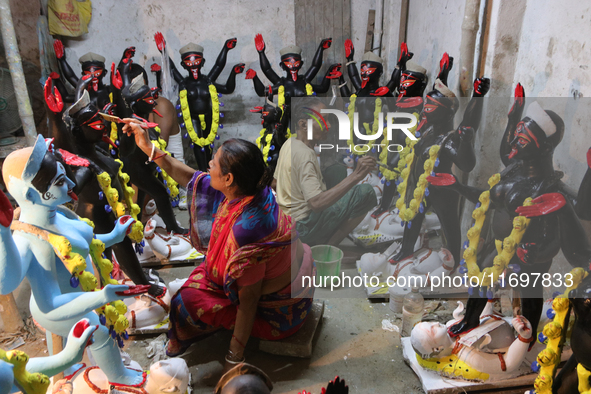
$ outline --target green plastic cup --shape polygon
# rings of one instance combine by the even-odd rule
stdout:
[[[343,251],[336,247],[328,245],[317,245],[311,247],[312,255],[316,265],[317,271],[317,278],[324,284],[325,279],[327,284],[329,284],[332,276],[339,276],[341,269],[341,262],[344,255]],[[327,279],[323,278],[327,277]]]

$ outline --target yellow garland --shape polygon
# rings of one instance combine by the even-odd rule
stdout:
[[[406,166],[401,172],[402,182],[396,187],[401,197],[396,201],[396,206],[399,211],[399,217],[405,222],[411,222],[420,210],[420,206],[424,199],[426,189],[430,185],[426,178],[433,172],[440,148],[440,145],[433,145],[429,150],[429,159],[425,160],[424,165],[424,173],[420,175],[415,189],[413,192],[413,198],[407,207],[405,200],[408,181],[412,169],[415,153],[411,150],[417,141],[410,141],[410,151],[405,157]]]
[[[513,220],[513,228],[509,236],[502,241],[496,239],[497,256],[494,258],[492,267],[487,267],[481,272],[476,260],[477,251],[480,239],[480,234],[485,217],[490,205],[490,190],[481,193],[479,199],[481,206],[474,209],[472,216],[475,220],[474,226],[468,230],[467,236],[469,241],[468,247],[464,250],[463,257],[466,263],[467,273],[470,278],[477,277],[480,286],[492,287],[498,280],[500,276],[509,264],[515,253],[517,246],[520,242],[531,220],[523,216],[516,216]],[[500,174],[495,174],[488,181],[490,189],[500,181]],[[526,198],[522,206],[531,206],[533,203],[531,198]]]
[[[143,240],[143,224],[138,219],[138,215],[141,210],[138,204],[133,202],[133,198],[135,191],[132,187],[128,186],[130,179],[129,175],[123,172],[123,163],[120,159],[114,160],[119,164],[118,177],[124,193],[124,199],[130,214],[135,221],[131,228],[131,230],[128,236],[133,242],[138,243]]]
[[[219,111],[219,100],[217,90],[213,84],[209,84],[209,89],[212,105],[212,122],[210,132],[206,138],[200,138],[195,131],[192,120],[187,98],[187,93],[186,88],[179,93],[181,109],[186,130],[194,143],[201,147],[209,146],[214,143],[218,131],[220,115]],[[199,115],[200,122],[202,131],[205,131],[206,127],[205,119],[205,115]]]
[[[588,371],[582,364],[578,364],[577,366],[578,382],[579,382],[578,387],[579,392],[583,394],[591,394],[591,385],[589,384],[589,380],[591,376],[591,371]]]
[[[63,263],[68,272],[78,280],[81,289],[85,292],[98,291],[98,280],[94,275],[86,270],[87,266],[86,259],[81,255],[72,251],[72,246],[69,240],[64,236],[58,235],[32,225],[23,223],[15,219],[12,223],[11,228],[16,231],[22,231],[37,236],[38,238],[47,242],[51,245],[56,255]],[[113,326],[118,335],[122,333],[128,328],[129,324],[127,320],[124,316],[127,310],[123,302],[118,300],[105,305],[96,310],[96,313],[105,315],[108,326]],[[104,284],[115,284],[119,283],[111,278],[111,273],[114,265],[108,260],[101,257],[105,249],[104,242],[94,238],[89,246],[89,254],[99,272]],[[84,222],[94,229],[94,223],[87,219],[80,220]]]
[[[278,89],[278,105],[282,112],[281,119],[283,118],[285,106],[285,97],[284,93],[285,89],[283,85],[280,85]],[[295,135],[296,134],[292,135],[289,126],[286,131],[286,139],[288,139]]]
[[[460,359],[454,354],[439,358],[423,359],[417,353],[416,357],[418,362],[423,368],[439,372],[440,374],[451,378],[460,377],[466,380],[483,382],[489,378],[489,374],[481,372],[470,366]]]
[[[166,182],[166,186],[168,187],[171,197],[174,198],[179,194],[178,183],[171,177],[167,174],[165,170],[160,167],[161,173],[163,178]],[[159,138],[157,141],[151,141],[153,145],[157,148],[161,150],[168,155],[171,154],[163,148],[167,145],[165,141]]]
[[[365,155],[370,149],[363,151],[359,152],[354,149],[355,144],[354,141],[354,120],[355,104],[357,96],[353,94],[350,99],[348,110],[348,115],[350,122],[350,137],[348,141],[349,149],[351,153],[360,156]],[[374,113],[374,118],[371,131],[369,127],[369,123],[363,123],[363,126],[367,135],[373,135],[377,133],[379,127],[384,125],[380,125],[379,119],[379,115],[382,109],[382,100],[376,97]],[[372,146],[377,144],[368,142],[367,145],[371,147]]]
[[[111,186],[111,178],[109,174],[105,171],[97,175],[97,179],[105,197],[113,212],[116,216],[118,218],[125,214],[125,207],[119,200],[119,195],[117,190]]]
[[[568,328],[566,322],[570,312],[569,292],[577,287],[588,274],[583,268],[578,267],[571,270],[572,280],[572,286],[568,287],[564,293],[556,297],[552,303],[552,308],[555,313],[553,320],[545,325],[542,332],[547,338],[546,348],[539,353],[536,360],[540,367],[540,371],[534,382],[534,386],[536,394],[552,394],[552,389],[553,381],[561,356],[562,349]],[[590,389],[588,379],[591,373],[580,364],[576,367],[579,379],[579,392],[584,393],[588,393]]]
[[[480,206],[474,209],[472,216],[475,221],[474,225],[467,231],[467,236],[469,243],[463,254],[463,259],[466,261],[467,273],[469,277],[475,276],[479,278],[481,274],[480,269],[477,264],[477,260],[476,256],[480,240],[480,235],[490,204],[490,190],[488,190],[481,193],[479,197]],[[489,189],[491,189],[500,181],[500,174],[497,173],[490,177],[488,181]]]
[[[50,382],[49,378],[45,375],[40,373],[31,373],[26,370],[26,365],[29,360],[29,356],[21,350],[15,350],[5,351],[0,348],[0,359],[8,363],[13,365],[13,374],[16,381],[26,394],[45,394],[49,386]]]
[[[267,130],[264,127],[260,132],[260,136],[256,139],[256,143],[259,148],[262,151],[263,155],[264,162],[268,165],[268,160],[270,149],[271,144],[273,137],[273,133],[270,133],[266,135],[265,134]],[[263,140],[265,143],[264,147],[263,145]]]
[[[380,167],[380,171],[386,180],[387,181],[391,181],[396,179],[400,177],[400,174],[404,168],[406,163],[405,158],[409,153],[411,149],[417,141],[412,140],[407,137],[405,141],[405,146],[399,153],[399,159],[398,163],[397,170],[392,170],[388,169],[387,165],[388,159],[388,151],[389,141],[387,138],[387,133],[384,133],[383,145],[382,150],[379,156],[379,159],[382,165]],[[418,124],[417,121],[417,125],[408,130],[415,136]],[[418,122],[419,114],[415,112],[413,114]],[[411,145],[411,141],[414,143]]]
[[[115,122],[111,122],[111,125],[110,138],[115,144],[118,138],[118,130],[117,123]],[[113,103],[113,93],[111,93],[109,94],[110,102]]]

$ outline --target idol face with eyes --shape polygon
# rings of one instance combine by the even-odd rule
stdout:
[[[303,65],[303,61],[301,60],[301,56],[296,54],[288,54],[281,57],[280,67],[291,75],[291,77],[294,82],[297,81],[299,71]]]
[[[145,84],[135,96],[141,96],[138,98],[134,99],[133,109],[135,113],[140,114],[147,114],[151,113],[157,104],[154,98],[154,92],[148,87]]]
[[[84,62],[82,65],[82,73],[83,77],[85,76],[89,76],[92,78],[91,83],[89,87],[94,91],[97,92],[102,82],[103,77],[106,75],[106,72],[104,63],[98,62]]]
[[[106,128],[104,121],[95,107],[94,112],[90,111],[83,117],[87,120],[81,119],[80,125],[80,129],[82,133],[83,137],[87,142],[96,143],[100,142],[104,134],[105,134]]]
[[[401,75],[400,83],[399,88],[399,93],[398,97],[417,97],[422,95],[424,88],[423,82],[424,78],[424,75],[416,72],[408,71],[404,71]]]
[[[527,117],[517,124],[514,140],[510,144],[512,149],[508,157],[510,159],[514,159],[521,160],[529,158],[539,154],[542,143],[547,139],[545,134],[535,121]]]
[[[73,198],[78,199],[72,191],[76,184],[68,178],[62,164],[57,161],[51,152],[47,152],[43,160],[40,168],[38,172],[31,182],[32,186],[38,194],[38,197],[33,195],[28,194],[27,198],[31,199],[36,204],[53,208],[71,201]]]
[[[200,75],[200,71],[206,61],[203,58],[203,53],[190,52],[182,54],[182,59],[181,63],[182,67],[188,71],[191,75],[194,80],[198,79]]]
[[[361,81],[361,86],[362,90],[368,83],[373,82],[378,82],[383,70],[383,66],[380,63],[371,61],[365,61],[361,63],[360,71]]]
[[[421,115],[430,123],[434,123],[438,121],[443,121],[450,117],[454,117],[453,116],[455,112],[453,108],[453,101],[449,98],[441,96],[437,94],[427,94],[425,102]]]
[[[416,353],[425,358],[431,358],[435,356],[443,356],[448,355],[453,347],[453,341],[449,335],[446,326],[437,322],[420,322],[412,329],[411,336],[411,344]]]

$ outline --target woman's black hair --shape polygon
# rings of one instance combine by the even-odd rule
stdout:
[[[221,147],[222,153],[219,157],[219,163],[223,175],[230,173],[234,175],[234,183],[243,195],[251,196],[256,194],[271,184],[273,174],[264,161],[263,156],[259,148],[254,144],[243,139],[232,138],[224,142]]]
[[[44,156],[40,168],[35,176],[31,182],[35,189],[41,193],[44,197],[44,199],[48,199],[46,194],[50,186],[51,182],[55,177],[57,173],[57,161],[53,153],[48,151]]]

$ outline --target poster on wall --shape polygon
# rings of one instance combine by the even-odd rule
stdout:
[[[88,24],[92,15],[92,4],[90,0],[48,0],[48,18],[50,34],[55,35],[74,37],[80,36],[88,32]]]

